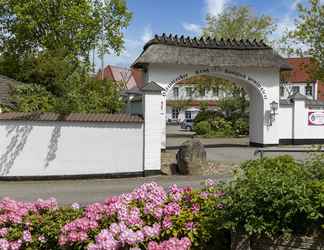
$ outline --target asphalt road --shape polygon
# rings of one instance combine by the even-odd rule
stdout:
[[[77,202],[82,205],[90,203],[103,201],[108,197],[131,191],[136,187],[144,183],[150,182],[154,181],[166,188],[175,183],[180,186],[190,186],[194,188],[200,188],[203,181],[208,178],[218,181],[226,181],[231,177],[217,177],[181,176],[157,176],[155,177],[129,178],[123,179],[104,179],[100,180],[96,179],[88,180],[73,180],[51,181],[34,181],[12,182],[0,182],[0,198],[9,197],[18,200],[29,201],[33,201],[39,198],[47,199],[45,198],[55,197],[58,201],[60,205],[68,205]]]
[[[238,164],[244,161],[249,160],[256,159],[260,156],[254,154],[255,150],[260,148],[249,146],[249,140],[248,136],[243,138],[198,138],[205,146],[207,154],[207,159],[212,161],[216,161],[225,164]],[[179,146],[184,142],[191,139],[191,133],[186,131],[181,130],[179,126],[167,126],[167,135],[170,134],[173,136],[167,136],[167,150],[178,150]],[[289,150],[296,149],[310,149],[311,146],[302,145],[300,146],[285,146],[271,147],[266,149],[274,149],[287,150],[287,152],[273,153],[265,153],[265,156],[270,156],[268,157],[283,155],[289,155],[293,157],[297,160],[304,160],[310,155],[306,153],[295,153],[289,152]]]

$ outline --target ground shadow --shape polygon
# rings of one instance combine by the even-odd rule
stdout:
[[[11,136],[10,142],[9,143],[6,148],[4,153],[1,155],[0,160],[0,176],[3,176],[8,175],[16,159],[19,155],[23,149],[27,141],[28,137],[31,132],[34,126],[26,125],[21,126],[17,125],[12,125],[14,126],[6,126],[7,133],[7,137]]]

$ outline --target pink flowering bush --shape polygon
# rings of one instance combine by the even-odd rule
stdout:
[[[5,197],[0,203],[0,249],[6,250],[25,249],[86,249],[90,250],[119,249],[128,249],[169,250],[173,249],[182,250],[197,248],[202,248],[211,237],[206,219],[211,207],[222,210],[221,197],[223,193],[216,187],[212,181],[207,181],[204,188],[199,191],[195,191],[190,188],[181,188],[173,185],[167,190],[155,183],[144,184],[129,193],[109,198],[101,203],[94,203],[82,208],[75,202],[71,207],[59,208],[55,199],[41,200],[32,203],[15,201]]]

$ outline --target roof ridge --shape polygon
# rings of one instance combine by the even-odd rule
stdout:
[[[210,37],[193,37],[181,35],[182,36],[170,34],[168,37],[164,32],[162,35],[155,35],[154,38],[147,42],[144,46],[144,51],[150,46],[154,44],[160,44],[176,46],[185,47],[195,48],[218,49],[272,49],[266,44],[265,44],[264,40],[257,40],[241,39],[239,40],[234,38],[232,39],[226,39],[222,38],[218,40],[209,36]]]

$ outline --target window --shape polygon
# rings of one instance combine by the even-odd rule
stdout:
[[[173,96],[177,98],[179,95],[179,88],[177,87],[176,86],[173,90]]]
[[[188,97],[192,97],[193,93],[193,91],[191,87],[186,87],[186,96]]]
[[[172,119],[178,119],[179,113],[179,109],[177,108],[173,108],[172,111]]]
[[[219,87],[213,87],[212,90],[213,96],[219,96]]]
[[[305,94],[308,96],[313,96],[313,88],[310,84],[306,84],[308,85],[305,87]]]
[[[185,118],[188,119],[192,119],[192,112],[190,111],[185,111]]]
[[[280,86],[280,97],[283,97],[285,93],[285,89],[284,86]]]
[[[300,93],[300,86],[293,86],[292,89],[292,94]]]
[[[205,96],[205,92],[206,92],[205,88],[201,88],[200,90],[199,88],[199,93],[201,97],[204,97]]]

